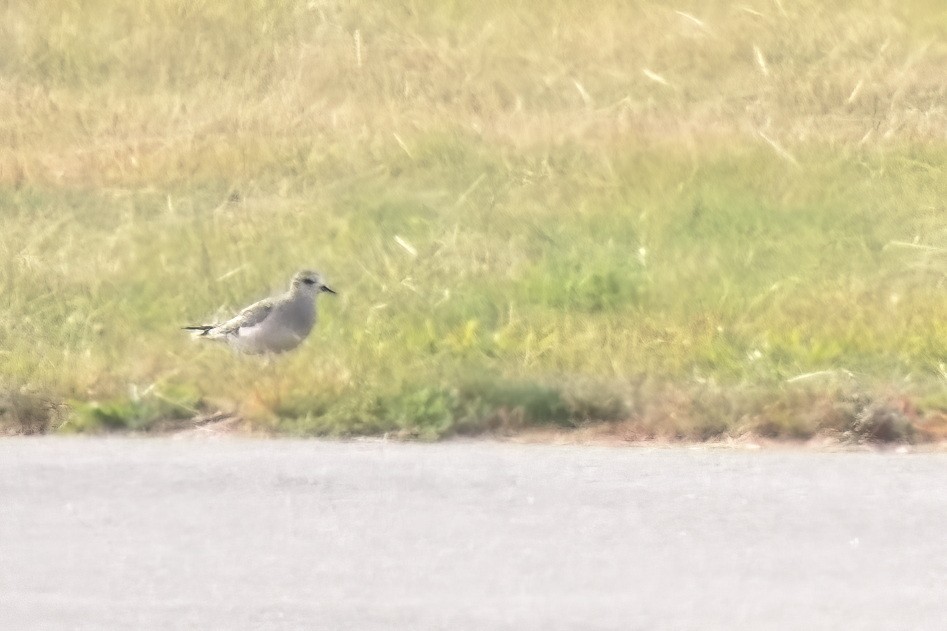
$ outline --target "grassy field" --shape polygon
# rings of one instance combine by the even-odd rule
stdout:
[[[747,434],[804,439],[823,432],[854,440],[917,440],[947,436],[947,80],[947,6],[941,0],[818,2],[782,0],[647,2],[275,2],[13,2],[0,7],[0,433],[159,428],[218,411],[239,416],[251,428],[295,434],[392,433],[425,438],[544,425],[570,427],[599,422],[623,437],[715,438]],[[270,366],[189,340],[177,327],[226,314],[285,285],[296,268],[319,268],[341,296],[320,298],[320,326],[301,349]]]

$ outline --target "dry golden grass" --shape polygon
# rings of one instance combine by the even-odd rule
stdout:
[[[689,152],[736,143],[788,146],[810,143],[842,148],[944,141],[947,128],[944,74],[946,18],[940,2],[878,3],[686,3],[679,5],[610,2],[486,3],[474,7],[432,1],[359,8],[331,2],[268,2],[246,5],[154,1],[139,3],[7,2],[3,17],[3,79],[0,101],[4,144],[1,178],[9,184],[41,182],[57,185],[137,187],[216,177],[238,180],[276,169],[290,157],[308,169],[331,168],[333,162],[362,167],[374,155],[397,147],[408,153],[434,131],[456,134],[511,152],[575,143],[608,151],[624,145],[670,145]]]

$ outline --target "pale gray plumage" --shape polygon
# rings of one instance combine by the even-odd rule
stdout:
[[[325,284],[318,273],[305,270],[294,275],[289,291],[280,296],[264,299],[245,308],[237,316],[223,323],[212,325],[189,326],[184,329],[198,331],[199,338],[226,342],[236,351],[248,354],[266,354],[286,352],[298,346],[309,334],[317,320],[315,300],[320,292],[336,293]]]

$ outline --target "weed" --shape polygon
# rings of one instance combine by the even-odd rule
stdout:
[[[596,421],[632,423],[640,434],[708,438],[749,431],[782,438],[846,431],[856,440],[913,440],[909,426],[927,419],[864,406],[846,411],[834,384],[814,383],[805,395],[786,385],[805,375],[856,374],[874,401],[929,396],[942,388],[947,232],[943,225],[947,157],[942,69],[947,65],[942,1],[808,3],[748,11],[719,0],[680,13],[655,4],[618,2],[464,3],[421,0],[407,8],[334,2],[214,3],[127,2],[39,3],[6,3],[0,33],[0,369],[4,382],[30,385],[28,397],[3,395],[3,431],[50,431],[67,415],[66,430],[149,429],[222,402],[261,427],[299,434],[395,433],[428,438],[460,432],[501,431],[534,424],[568,428]],[[319,268],[342,295],[320,303],[320,325],[299,350],[270,369],[215,347],[194,345],[176,329],[182,324],[226,314],[282,286],[294,269]]]

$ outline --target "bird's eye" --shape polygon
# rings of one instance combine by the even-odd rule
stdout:
[[[309,285],[313,285],[316,284],[316,281],[310,278],[306,278],[301,281],[305,284]]]

